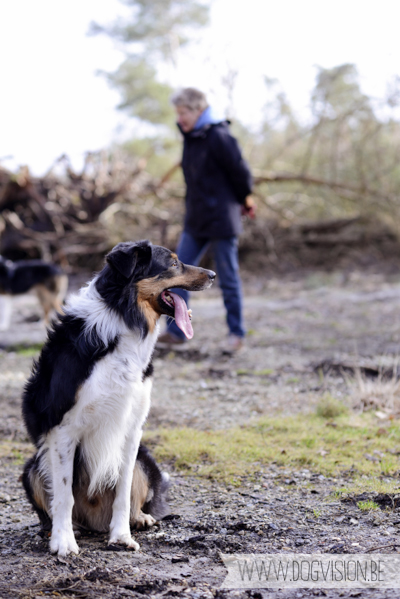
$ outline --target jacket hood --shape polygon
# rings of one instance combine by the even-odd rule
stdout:
[[[214,110],[211,106],[208,106],[202,113],[199,117],[195,125],[193,130],[197,130],[202,128],[206,125],[216,124],[224,121],[225,119],[221,118]]]
[[[193,129],[188,132],[184,132],[178,122],[177,125],[180,131],[184,136],[191,136],[195,137],[202,136],[211,126],[216,125],[229,125],[230,121],[227,120],[218,115],[211,106],[208,106],[199,117]]]

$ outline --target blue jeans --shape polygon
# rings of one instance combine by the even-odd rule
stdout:
[[[178,245],[177,252],[179,259],[184,263],[197,266],[208,247],[211,245],[216,265],[217,277],[222,293],[227,315],[226,319],[230,333],[240,337],[245,336],[242,314],[242,297],[241,282],[239,273],[238,250],[238,240],[236,236],[221,239],[195,238],[187,232],[183,232]],[[167,331],[180,338],[185,339],[183,332],[177,327],[173,319],[168,318],[167,325]],[[175,290],[188,304],[189,291],[179,289]]]

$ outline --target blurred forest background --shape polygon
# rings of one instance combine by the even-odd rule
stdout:
[[[254,176],[254,194],[258,207],[256,220],[247,220],[240,247],[243,264],[255,271],[261,268],[284,272],[304,267],[345,268],[373,266],[382,263],[399,265],[400,205],[400,78],[392,81],[384,98],[369,97],[362,92],[356,65],[343,64],[330,69],[318,68],[314,88],[311,93],[308,116],[298,119],[278,81],[265,77],[265,106],[263,120],[257,130],[248,130],[236,119],[232,118],[232,132],[238,139]],[[94,153],[89,151],[81,173],[72,169],[67,156],[61,156],[44,177],[32,177],[27,166],[14,173],[0,167],[0,253],[11,259],[40,258],[61,263],[67,271],[99,268],[106,252],[118,241],[148,238],[154,243],[174,248],[181,230],[185,189],[179,166],[182,142],[176,129],[170,98],[173,90],[160,75],[173,64],[177,53],[189,45],[193,35],[208,24],[208,6],[195,0],[125,0],[131,11],[131,18],[108,25],[92,24],[91,35],[108,35],[125,50],[125,59],[115,72],[101,74],[120,94],[120,109],[130,115],[138,132],[129,142]],[[237,73],[229,69],[221,77],[229,98],[233,97]],[[227,107],[227,117],[235,111],[231,102]]]

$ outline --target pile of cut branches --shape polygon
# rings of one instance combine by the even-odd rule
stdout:
[[[12,259],[39,258],[62,264],[67,271],[79,268],[97,268],[101,262],[105,253],[113,244],[112,234],[107,225],[110,215],[124,206],[124,213],[134,211],[136,215],[143,211],[143,201],[154,186],[151,178],[145,171],[146,162],[142,160],[133,160],[117,154],[109,155],[104,152],[87,154],[84,166],[80,173],[73,172],[67,156],[62,156],[44,177],[36,178],[31,176],[27,167],[22,167],[16,175],[0,167],[0,254]],[[147,223],[141,222],[141,237],[145,236]],[[132,204],[137,204],[133,210]]]
[[[105,255],[117,242],[148,238],[155,244],[175,249],[182,227],[185,189],[182,179],[173,176],[179,168],[178,163],[160,180],[147,173],[146,161],[119,153],[88,153],[81,173],[74,172],[67,157],[63,155],[43,178],[31,177],[27,166],[15,174],[0,168],[0,254],[14,260],[26,258],[40,258],[61,264],[67,272],[96,270],[101,266]],[[258,205],[256,221],[247,220],[240,243],[240,251],[247,268],[254,271],[266,268],[281,272],[306,267],[335,268],[354,265],[363,266],[400,255],[400,248],[397,235],[382,222],[364,215],[350,214],[311,221],[296,214],[297,205],[306,193],[308,184],[327,186],[327,182],[311,180],[300,176],[271,174],[255,178],[255,194]],[[288,182],[297,188],[287,192],[264,185],[285,186]]]

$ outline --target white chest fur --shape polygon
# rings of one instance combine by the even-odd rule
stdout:
[[[118,474],[124,458],[124,448],[127,440],[134,431],[140,431],[149,412],[150,404],[151,379],[141,380],[153,352],[156,335],[147,336],[144,341],[129,333],[120,338],[117,348],[97,364],[92,374],[80,390],[77,400],[77,423],[81,431],[80,441],[82,452],[89,470],[91,479],[90,492],[108,485],[113,486],[118,478]]]

